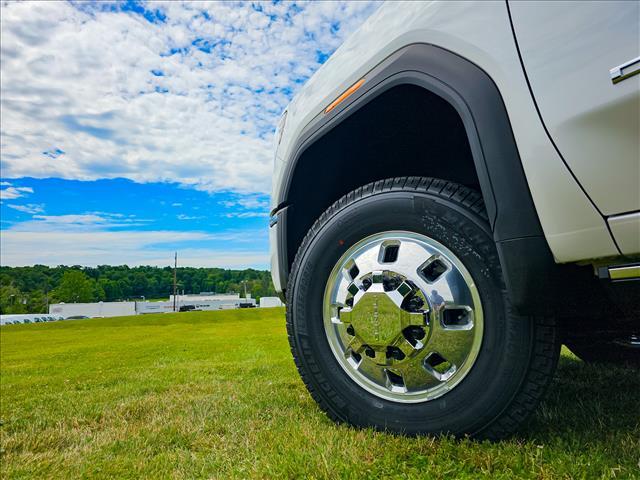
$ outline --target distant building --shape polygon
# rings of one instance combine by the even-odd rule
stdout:
[[[187,311],[200,310],[205,311],[242,308],[251,308],[256,307],[256,303],[255,299],[249,298],[240,298],[239,294],[223,294],[204,293],[193,295],[177,295],[175,307],[176,311]],[[138,302],[136,310],[139,314],[169,312],[174,311],[173,295],[171,295],[169,301],[153,302]]]
[[[138,314],[167,313],[175,311],[214,310],[245,308],[252,308],[257,306],[254,298],[240,298],[240,294],[224,294],[204,293],[196,295],[177,295],[175,305],[174,304],[173,294],[168,301],[95,302],[91,303],[61,303],[49,305],[49,314],[66,319],[70,317],[87,317],[91,318],[125,316]]]
[[[91,303],[63,303],[53,304],[49,306],[49,314],[62,316],[66,319],[73,316],[78,317],[84,316],[92,318],[97,317],[111,317],[132,315],[136,314],[136,302],[95,302]]]
[[[281,301],[279,297],[261,297],[259,303],[260,308],[279,307],[285,306],[284,305],[282,301]]]
[[[203,292],[199,294],[195,294],[177,295],[177,302],[182,302],[186,303],[191,302],[214,301],[232,302],[240,299],[240,295],[237,293],[220,294],[209,292]],[[174,295],[169,295],[169,301],[173,303]],[[251,298],[250,293],[247,298]]]

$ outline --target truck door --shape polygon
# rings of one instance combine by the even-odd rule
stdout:
[[[640,74],[640,37],[640,1],[624,1],[578,2],[572,1],[508,1],[515,37],[534,100],[550,137],[567,165],[601,214],[608,219],[613,233],[623,253],[631,253],[640,247]],[[624,217],[624,227],[620,227],[616,215]]]

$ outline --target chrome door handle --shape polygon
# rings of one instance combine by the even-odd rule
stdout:
[[[616,84],[630,77],[640,73],[640,57],[637,57],[609,70],[611,78],[613,84]]]

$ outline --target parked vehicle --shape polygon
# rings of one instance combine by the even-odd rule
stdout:
[[[533,412],[553,376],[562,341],[586,361],[640,363],[640,150],[639,143],[640,61],[639,2],[505,2],[386,3],[348,40],[306,84],[285,111],[277,129],[270,229],[273,282],[287,302],[287,329],[296,365],[311,395],[333,420],[409,434],[446,433],[494,439],[511,434]]]
[[[73,315],[75,316],[71,316],[67,317],[67,320],[83,319],[87,319],[89,318],[88,316],[80,315]]]

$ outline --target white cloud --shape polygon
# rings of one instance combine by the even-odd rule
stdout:
[[[104,217],[118,218],[123,218],[126,216],[125,215],[121,213],[117,213],[98,211],[94,211],[92,212],[86,212],[86,214],[96,215],[99,216]],[[128,215],[131,217],[135,217],[135,215]]]
[[[226,213],[222,213],[221,216],[229,218],[244,218],[269,217],[269,203],[268,198],[264,195],[252,194],[250,195],[235,195],[229,200],[220,201],[219,204],[234,210]]]
[[[205,217],[199,216],[191,216],[184,214],[178,214],[176,218],[180,220],[195,220],[204,218]]]
[[[174,181],[208,191],[265,192],[269,191],[272,155],[272,132],[280,114],[296,88],[318,68],[318,56],[333,51],[375,8],[367,2],[260,3],[254,8],[251,3],[149,3],[147,9],[161,9],[167,17],[164,24],[151,23],[139,14],[109,11],[107,3],[29,2],[4,2],[1,13],[1,146],[3,174],[6,179],[27,176],[85,179],[125,177],[137,181]],[[3,195],[13,194],[8,187]]]
[[[208,266],[235,268],[257,267],[267,268],[268,254],[261,249],[252,249],[248,238],[231,235],[225,237],[236,242],[243,240],[247,248],[232,251],[194,246],[185,248],[179,242],[192,242],[196,244],[217,239],[225,239],[224,235],[214,235],[198,232],[154,231],[100,231],[66,232],[61,230],[53,231],[24,231],[4,230],[0,244],[0,258],[2,265],[13,266],[40,264],[48,265],[73,264],[92,266],[104,264],[119,265],[152,265],[165,266],[171,264],[173,252],[178,249],[180,265],[201,267]],[[247,236],[256,234],[250,231]]]
[[[154,265],[165,266],[171,262],[173,251],[178,250],[180,263],[184,266],[216,266],[234,268],[256,267],[267,268],[268,256],[263,246],[266,241],[266,231],[226,231],[214,233],[194,231],[142,230],[126,229],[133,224],[119,223],[117,219],[93,214],[76,215],[34,215],[33,220],[22,222],[2,231],[2,241],[0,245],[0,264],[10,266],[41,264],[47,265],[76,264],[91,266],[103,264]],[[234,250],[229,251],[229,245],[234,245]]]
[[[131,228],[140,226],[144,226],[151,220],[135,218],[123,218],[123,214],[116,214],[100,212],[89,212],[81,214],[49,215],[42,215],[37,212],[33,212],[32,220],[16,223],[11,227],[11,231],[39,232],[46,233],[61,230],[71,234],[76,233],[89,232],[106,229],[117,228]],[[3,230],[2,235],[3,241],[8,231],[8,230]],[[16,210],[25,211],[17,207]],[[16,206],[6,205],[14,208]]]
[[[6,182],[2,182],[3,186],[8,185],[8,187],[0,190],[0,200],[6,200],[19,198],[27,195],[33,193],[33,189],[30,187],[13,187],[10,183]]]
[[[263,195],[252,195],[237,195],[231,200],[225,200],[218,203],[226,207],[234,207],[238,206],[247,209],[267,209],[269,206],[269,201],[267,197]]]
[[[29,204],[21,205],[11,204],[7,204],[7,207],[14,209],[18,211],[30,214],[39,214],[44,212],[44,205],[40,204]]]
[[[171,206],[176,207],[180,207],[184,204],[180,203],[172,203]]]
[[[229,218],[246,218],[265,217],[269,216],[269,212],[231,212],[223,215],[226,217]]]
[[[34,215],[34,219],[40,220],[39,224],[54,225],[76,225],[86,227],[95,225],[106,224],[111,221],[99,215],[91,213],[93,214],[71,214],[52,216],[54,215]]]

